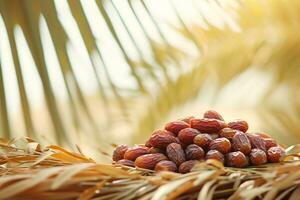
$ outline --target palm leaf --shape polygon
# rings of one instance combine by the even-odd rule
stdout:
[[[192,172],[185,175],[171,172],[165,172],[155,173],[149,170],[136,169],[124,166],[108,164],[98,164],[85,156],[53,145],[49,146],[45,149],[37,148],[32,148],[28,151],[32,144],[37,142],[30,139],[23,139],[0,144],[0,150],[5,153],[6,157],[0,158],[0,163],[8,165],[0,170],[0,194],[2,199],[31,199],[35,198],[52,199],[125,199],[227,199],[269,199],[284,198],[297,199],[299,192],[299,160],[289,161],[285,161],[279,164],[269,164],[257,167],[251,167],[243,169],[233,168],[226,168],[216,161],[210,160],[199,164],[194,167]],[[299,151],[294,151],[293,154],[288,155],[289,158],[299,159]],[[34,162],[34,168],[25,166],[32,166]],[[290,150],[294,148],[290,146]]]
[[[93,31],[85,6],[91,2],[79,1],[68,1],[62,4],[67,5],[66,12],[69,12],[85,48],[77,52],[87,52],[89,64],[79,68],[91,70],[87,77],[96,83],[98,109],[89,104],[93,97],[87,97],[86,92],[82,85],[80,74],[77,74],[69,47],[74,45],[58,11],[58,3],[51,1],[39,1],[1,0],[0,10],[8,35],[17,81],[26,135],[41,139],[39,120],[34,117],[35,108],[30,103],[31,90],[27,88],[25,66],[22,66],[22,56],[17,48],[17,40],[14,35],[15,26],[20,26],[24,34],[41,81],[46,109],[54,137],[60,144],[75,140],[72,134],[74,130],[80,138],[88,135],[102,140],[105,134],[114,136],[119,127],[127,127],[123,131],[134,135],[132,142],[139,142],[171,114],[185,105],[195,104],[191,101],[197,97],[197,102],[202,103],[207,83],[214,79],[210,91],[214,93],[213,102],[218,102],[219,96],[225,89],[233,84],[234,80],[251,70],[272,76],[270,87],[266,88],[255,105],[248,109],[264,110],[256,115],[270,125],[269,131],[280,136],[282,131],[276,128],[280,123],[291,135],[290,139],[286,140],[289,144],[297,135],[296,125],[300,116],[285,111],[284,103],[272,104],[275,100],[274,95],[285,85],[290,94],[298,94],[297,89],[299,69],[298,49],[299,37],[297,25],[299,2],[288,3],[281,1],[275,2],[267,0],[263,3],[244,0],[237,3],[230,2],[222,3],[214,1],[191,2],[191,9],[199,15],[199,21],[188,22],[183,16],[180,6],[174,1],[167,1],[177,25],[166,23],[157,14],[152,1],[137,1],[131,0],[124,2],[124,8],[114,1],[108,0],[97,0],[94,4],[99,15],[93,20],[102,21],[117,48],[115,53],[129,69],[129,75],[134,87],[121,86],[112,72],[115,67],[106,56],[106,47]],[[61,103],[54,87],[54,83],[50,80],[49,67],[46,63],[41,37],[40,24],[41,16],[45,19],[59,63],[59,69],[66,94],[67,118],[59,107]],[[1,118],[2,136],[13,137],[15,129],[11,115],[6,103],[7,95],[4,89],[6,83],[1,81]],[[187,46],[194,46],[200,53],[196,56],[177,47],[176,41],[171,41],[165,31],[167,25],[182,35]],[[135,32],[128,27],[131,22],[140,30],[150,52],[150,57],[143,52],[142,44],[135,37]],[[137,56],[133,58],[130,53],[130,48],[122,41],[125,35]],[[158,40],[147,30],[150,25],[157,34]],[[298,108],[299,102],[295,101],[289,111]],[[125,9],[132,16],[127,18],[121,10]],[[147,19],[150,24],[146,25],[142,19]],[[261,108],[260,105],[270,104],[270,106]],[[266,118],[264,113],[273,117]],[[216,13],[214,20],[211,13]],[[294,96],[289,96],[291,102]],[[203,12],[207,9],[212,12]],[[122,34],[117,30],[123,30]],[[291,119],[293,125],[289,124]]]

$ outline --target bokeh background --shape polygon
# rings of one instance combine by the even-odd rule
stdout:
[[[265,131],[285,145],[300,143],[300,1],[270,0],[245,0],[233,1],[211,0],[159,0],[54,0],[0,0],[0,137],[8,139],[26,136],[36,139],[42,144],[56,144],[73,149],[79,149],[84,153],[97,159],[103,159],[101,152],[111,152],[112,144],[128,143],[126,144],[143,143],[153,130],[163,126],[167,121],[192,115],[201,116],[206,109],[213,109],[221,112],[226,120],[241,118],[249,122],[251,131]]]

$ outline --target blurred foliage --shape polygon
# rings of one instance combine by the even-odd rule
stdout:
[[[20,98],[20,104],[27,136],[41,139],[41,130],[36,128],[40,123],[32,114],[34,109],[29,101],[30,91],[25,87],[24,76],[19,56],[14,32],[17,25],[21,28],[35,63],[42,86],[47,112],[52,126],[53,139],[60,144],[68,145],[74,141],[74,133],[76,133],[79,141],[83,134],[95,139],[104,141],[111,132],[126,132],[125,125],[133,135],[133,142],[140,142],[174,110],[198,97],[207,81],[214,80],[214,99],[218,99],[219,92],[248,70],[254,70],[258,73],[265,73],[271,77],[271,84],[265,88],[263,94],[251,109],[259,115],[270,131],[283,132],[291,136],[283,142],[290,142],[295,138],[300,142],[300,94],[298,89],[300,84],[299,73],[300,14],[298,1],[271,0],[257,1],[246,0],[225,2],[219,1],[204,1],[199,5],[195,1],[187,2],[199,13],[199,21],[190,22],[183,17],[178,6],[172,0],[168,1],[178,23],[169,25],[185,42],[192,52],[187,52],[177,46],[169,39],[164,27],[149,4],[150,0],[144,1],[129,0],[126,3],[131,16],[147,43],[150,57],[142,49],[142,45],[136,39],[135,33],[130,29],[125,16],[120,10],[116,0],[97,0],[95,5],[99,12],[99,16],[106,26],[111,38],[119,51],[119,56],[125,61],[136,84],[134,89],[117,86],[109,70],[112,65],[105,56],[91,25],[81,2],[77,0],[67,1],[71,13],[87,51],[93,74],[89,76],[96,81],[98,94],[96,98],[99,103],[97,108],[91,106],[91,99],[82,88],[72,65],[72,58],[68,52],[70,38],[60,18],[54,1],[32,0],[0,0],[0,12],[4,22],[10,45]],[[60,74],[63,78],[64,88],[67,94],[67,112],[60,109],[59,102],[53,83],[49,77],[49,67],[46,63],[40,29],[41,15],[45,19],[60,66]],[[0,64],[0,95],[1,137],[13,137],[14,128],[7,103],[3,70],[4,66]],[[123,30],[137,55],[132,57],[118,30]],[[145,26],[143,18],[147,18],[157,36],[155,39]],[[212,19],[211,14],[203,11],[204,5],[214,11],[217,21]],[[257,85],[253,85],[251,90],[256,90]],[[111,12],[115,13],[113,18]]]

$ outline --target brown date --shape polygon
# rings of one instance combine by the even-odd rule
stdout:
[[[158,148],[152,147],[150,148],[149,149],[149,153],[153,153],[151,154],[156,153],[164,153],[164,151]]]
[[[252,165],[261,165],[267,163],[267,156],[265,152],[266,151],[264,151],[260,149],[252,149],[249,156],[250,156],[250,161]]]
[[[194,144],[195,144],[203,148],[209,147],[208,146],[212,140],[211,135],[209,134],[197,134],[199,135],[195,136],[193,140]]]
[[[134,162],[131,160],[122,159],[118,161],[115,163],[119,164],[131,167],[135,167]]]
[[[191,120],[191,127],[196,129],[203,133],[218,133],[219,131],[227,126],[227,124],[223,121],[215,119],[207,119],[209,118],[197,119],[196,118]]]
[[[153,170],[158,171],[170,171],[175,172],[177,171],[177,167],[175,163],[171,161],[167,160],[164,160],[159,162],[155,165],[155,169]]]
[[[155,134],[151,136],[149,140],[149,144],[153,147],[157,148],[164,149],[171,143],[176,143],[177,141],[176,137],[172,136],[168,134]]]
[[[151,146],[150,141],[148,140],[145,142],[145,146],[150,148]]]
[[[188,160],[190,161],[186,161],[182,163],[179,167],[178,171],[180,172],[178,173],[186,174],[184,173],[189,173],[194,166],[200,162],[196,160]]]
[[[185,144],[192,144],[193,142],[194,137],[198,135],[199,134],[201,133],[196,129],[190,128],[184,128],[186,129],[182,129],[178,134],[178,137],[181,142]]]
[[[210,150],[217,150],[222,153],[224,154],[229,152],[231,149],[231,145],[230,141],[226,138],[218,138],[210,142],[209,147]]]
[[[127,150],[128,150],[128,146],[126,145],[120,145],[116,147],[113,153],[113,161],[118,161],[124,158],[124,155]]]
[[[187,146],[185,150],[186,158],[189,160],[199,160],[204,158],[205,154],[204,150],[200,147],[195,144],[191,144]]]
[[[149,153],[149,149],[148,147],[134,146],[136,147],[128,148],[129,149],[125,152],[124,157],[124,159],[131,160],[133,161],[138,157],[142,155],[147,154]]]
[[[135,160],[135,166],[141,168],[149,169],[153,170],[154,169],[156,164],[161,161],[163,160],[167,160],[167,158],[164,154],[158,153],[154,154],[146,154],[139,157]]]
[[[237,152],[231,152],[226,155],[226,162],[227,166],[240,168],[248,166],[248,160],[246,156],[241,152],[239,151],[235,151]]]
[[[248,138],[245,133],[241,132],[237,132],[232,139],[232,145],[234,150],[236,151],[240,151],[246,155],[248,155],[250,153],[251,149],[251,144]]]
[[[270,147],[272,148],[268,149],[267,154],[268,161],[272,163],[276,163],[281,161],[281,160],[285,155],[285,150],[282,148],[278,146],[274,146],[276,147]]]
[[[191,120],[195,118],[196,117],[191,116],[187,116],[189,117],[186,117],[182,119],[180,119],[180,120],[185,122],[189,124],[190,124]]]
[[[226,138],[230,140],[232,139],[236,132],[236,130],[229,128],[223,128],[221,131],[220,129],[219,136],[222,137]]]
[[[271,148],[272,147],[278,146],[277,142],[273,139],[271,138],[266,138],[264,139],[265,145],[267,150]]]
[[[265,153],[267,149],[266,148],[266,147],[264,139],[263,139],[260,137],[256,135],[252,134],[246,134],[251,144],[251,147],[254,148],[260,149],[264,151]]]
[[[166,153],[169,159],[172,161],[178,166],[185,161],[186,161],[184,150],[182,148],[180,144],[176,143],[172,143],[168,145],[166,149]]]
[[[183,121],[179,120],[177,121],[170,122],[165,125],[165,130],[169,131],[177,135],[180,130],[181,132],[181,130],[189,127],[191,126],[187,123]]]
[[[233,129],[241,131],[245,133],[248,129],[248,123],[246,121],[238,119],[238,120],[233,121],[228,123],[228,127]]]
[[[217,112],[213,110],[209,110],[204,113],[204,118],[217,119],[223,121],[224,121],[224,118]]]
[[[175,134],[171,132],[166,130],[158,129],[159,130],[155,130],[152,134],[152,135],[159,134],[165,134],[175,137],[176,135]]]
[[[218,151],[216,150],[209,150],[206,155],[205,159],[214,159],[219,161],[220,162],[224,163],[224,155]]]

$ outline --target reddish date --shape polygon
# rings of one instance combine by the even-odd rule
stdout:
[[[248,166],[248,160],[246,156],[241,152],[239,151],[235,151],[237,152],[231,152],[226,155],[226,164],[231,167],[235,167],[240,168]]]
[[[260,137],[256,135],[252,134],[246,134],[251,144],[251,147],[254,148],[260,149],[264,151],[265,153],[267,149],[266,148],[266,147],[264,139],[263,139]]]
[[[155,130],[152,134],[152,135],[159,134],[166,134],[174,137],[177,136],[173,133],[169,131],[165,130],[157,129],[159,130]]]
[[[149,149],[149,153],[153,153],[151,154],[156,153],[166,153],[164,151],[158,148],[152,147],[150,148]]]
[[[218,133],[219,131],[227,126],[225,122],[220,120],[214,119],[205,118],[201,119],[196,119],[196,118],[191,120],[191,127],[196,129],[203,133]]]
[[[131,167],[135,167],[134,162],[131,160],[122,159],[118,161],[115,163],[122,165],[123,165]]]
[[[135,166],[138,167],[146,169],[150,169],[152,170],[154,169],[156,164],[161,161],[163,160],[167,160],[167,158],[164,154],[158,153],[154,154],[149,154],[143,155],[139,157],[135,160]]]
[[[155,134],[151,136],[149,140],[149,143],[151,146],[152,147],[163,149],[164,149],[171,143],[176,143],[177,141],[176,137],[172,136],[168,134]]]
[[[238,119],[238,120],[233,121],[228,123],[228,127],[233,129],[241,131],[245,133],[248,129],[248,123],[246,121]]]
[[[251,149],[251,144],[248,138],[245,134],[241,132],[237,132],[232,139],[233,150],[234,149],[236,151],[240,151],[246,155],[248,155],[250,153]]]
[[[195,136],[199,135],[201,133],[196,129],[190,128],[186,128],[182,130],[178,133],[178,137],[181,142],[185,144],[192,144],[193,142],[193,138],[194,140]]]
[[[231,149],[231,145],[230,141],[226,138],[218,138],[210,142],[209,147],[210,150],[216,150],[224,154],[229,152]]]
[[[187,123],[183,121],[179,120],[178,121],[170,122],[165,125],[165,130],[169,131],[177,135],[180,130],[181,132],[181,130],[189,127],[191,126]]]
[[[220,130],[219,135],[221,137],[227,138],[227,139],[231,140],[234,136],[236,132],[236,130],[229,128],[222,128],[224,129]]]
[[[204,150],[200,147],[194,144],[190,144],[190,145],[186,147],[185,151],[186,157],[189,160],[200,160],[204,158],[205,154]]]
[[[281,160],[285,155],[285,150],[282,148],[278,146],[274,146],[276,147],[271,147],[267,152],[267,157],[269,162],[274,163],[280,162]]]
[[[175,163],[171,161],[167,160],[164,160],[159,162],[155,165],[155,169],[153,170],[158,171],[168,171],[175,172],[177,171],[177,167]]]
[[[206,159],[213,159],[217,160],[222,163],[224,163],[225,159],[223,154],[220,152],[216,150],[209,150],[206,155]]]
[[[166,151],[168,158],[172,161],[178,166],[182,163],[186,161],[184,150],[182,148],[180,144],[176,143],[172,143],[167,146]]]
[[[180,120],[185,122],[189,124],[190,124],[191,120],[195,118],[196,117],[191,116],[187,116],[189,117],[186,117],[182,119],[180,119]]]
[[[195,165],[199,163],[199,161],[195,160],[190,160],[185,162],[184,162],[180,165],[178,171],[180,172],[178,173],[186,174],[184,173],[189,173]]]
[[[261,165],[266,163],[267,161],[267,156],[265,152],[266,151],[264,151],[260,149],[252,149],[249,156],[250,156],[250,161],[252,165]]]
[[[194,144],[195,144],[203,148],[209,147],[208,146],[212,140],[212,138],[210,134],[198,134],[200,135],[195,136],[193,140]]]
[[[124,158],[124,155],[127,150],[128,150],[128,146],[126,145],[120,145],[116,147],[113,153],[113,161],[118,161]]]
[[[217,112],[213,110],[209,110],[204,113],[204,118],[214,119],[218,119],[219,120],[224,121],[224,118]]]
[[[273,139],[269,138],[265,138],[264,140],[265,144],[267,150],[271,148],[271,147],[275,147],[278,146],[277,142]]]
[[[125,153],[124,155],[124,159],[131,160],[133,161],[138,157],[142,155],[150,153],[149,152],[149,148],[147,147],[136,146],[136,147],[129,148]]]

